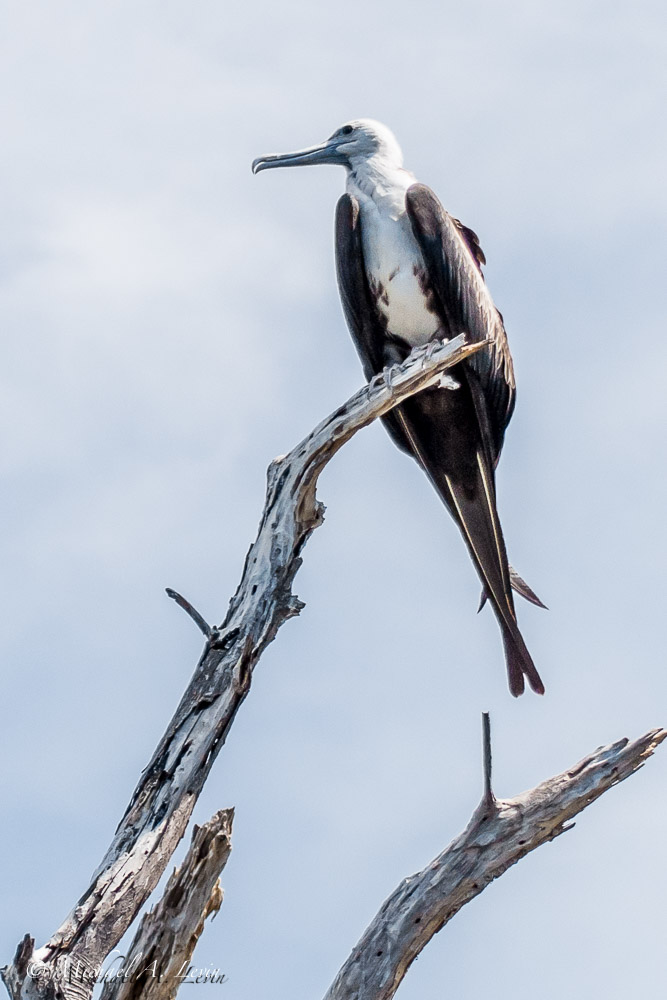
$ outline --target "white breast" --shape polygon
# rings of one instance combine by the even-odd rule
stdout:
[[[423,257],[412,232],[410,221],[405,211],[405,184],[401,190],[383,198],[372,197],[358,189],[353,192],[358,199],[360,205],[363,246],[366,270],[371,290],[377,297],[377,305],[387,320],[387,331],[400,337],[413,347],[427,343],[440,327],[439,319],[427,307],[426,299],[417,275],[424,270]]]

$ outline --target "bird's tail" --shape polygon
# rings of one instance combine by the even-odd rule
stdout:
[[[517,624],[512,595],[511,582],[504,541],[495,503],[495,487],[481,449],[476,454],[478,474],[472,490],[470,482],[463,486],[446,477],[452,507],[497,619],[503,637],[510,691],[515,697],[524,692],[524,676],[536,693],[544,694],[544,687]]]
[[[543,609],[548,610],[546,606],[532,589],[517,572],[511,564],[508,565],[509,570],[510,582],[512,589],[530,603]],[[481,593],[480,600],[478,607],[478,613],[482,610],[487,601],[487,594],[484,588]]]
[[[522,694],[525,688],[524,676],[527,678],[532,690],[539,694],[544,694],[545,690],[542,682],[516,623],[514,623],[514,628],[506,628],[497,615],[502,632],[508,675],[510,692],[516,697]]]
[[[524,676],[536,693],[544,694],[544,687],[517,625],[513,601],[510,573],[503,536],[496,508],[494,479],[488,459],[481,444],[470,454],[452,461],[451,454],[457,452],[455,440],[448,453],[439,450],[442,433],[439,429],[431,433],[431,424],[425,422],[420,410],[417,415],[422,417],[421,433],[415,433],[408,402],[394,411],[412,450],[459,525],[487,596],[492,606],[503,637],[510,690],[515,697],[523,693],[525,687]],[[412,409],[427,406],[417,397]]]

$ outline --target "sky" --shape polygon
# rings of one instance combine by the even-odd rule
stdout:
[[[232,855],[223,876],[226,901],[197,946],[195,962],[223,970],[229,1000],[321,997],[378,907],[401,879],[424,866],[465,826],[481,794],[481,711],[491,711],[496,794],[511,796],[570,766],[598,746],[667,723],[664,610],[666,545],[664,268],[667,203],[664,181],[667,62],[663,5],[656,2],[498,0],[337,3],[106,2],[4,2],[0,7],[0,352],[0,570],[2,697],[0,736],[0,965],[9,960],[26,930],[44,943],[86,886],[202,651],[200,635],[163,591],[174,586],[214,622],[223,619],[262,509],[266,467],[360,386],[363,376],[338,303],[333,266],[332,216],[345,176],[335,167],[250,174],[253,157],[318,143],[351,117],[377,117],[397,133],[408,167],[481,237],[489,287],[505,318],[518,377],[517,406],[498,471],[499,507],[511,560],[551,610],[519,606],[520,624],[548,692],[513,700],[507,690],[501,640],[490,610],[476,616],[479,585],[458,532],[420,471],[376,425],[358,434],[332,461],[319,482],[327,519],[308,544],[294,590],[307,605],[269,647],[195,811],[198,823],[227,805],[236,807]],[[641,772],[587,809],[567,835],[527,857],[462,911],[426,948],[399,989],[401,1000],[495,997],[512,1000],[639,996],[663,985],[667,752],[662,748]]]

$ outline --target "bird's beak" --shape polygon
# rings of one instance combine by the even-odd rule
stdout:
[[[293,166],[319,164],[331,164],[346,165],[347,157],[338,150],[339,140],[328,140],[324,143],[291,153],[266,155],[255,159],[252,164],[252,170],[254,174],[266,169]]]

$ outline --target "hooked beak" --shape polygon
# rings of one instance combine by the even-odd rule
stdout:
[[[253,175],[265,169],[281,167],[318,164],[328,164],[347,165],[347,156],[338,150],[339,140],[328,140],[323,143],[296,152],[281,154],[275,154],[259,157],[252,162],[252,169]]]

